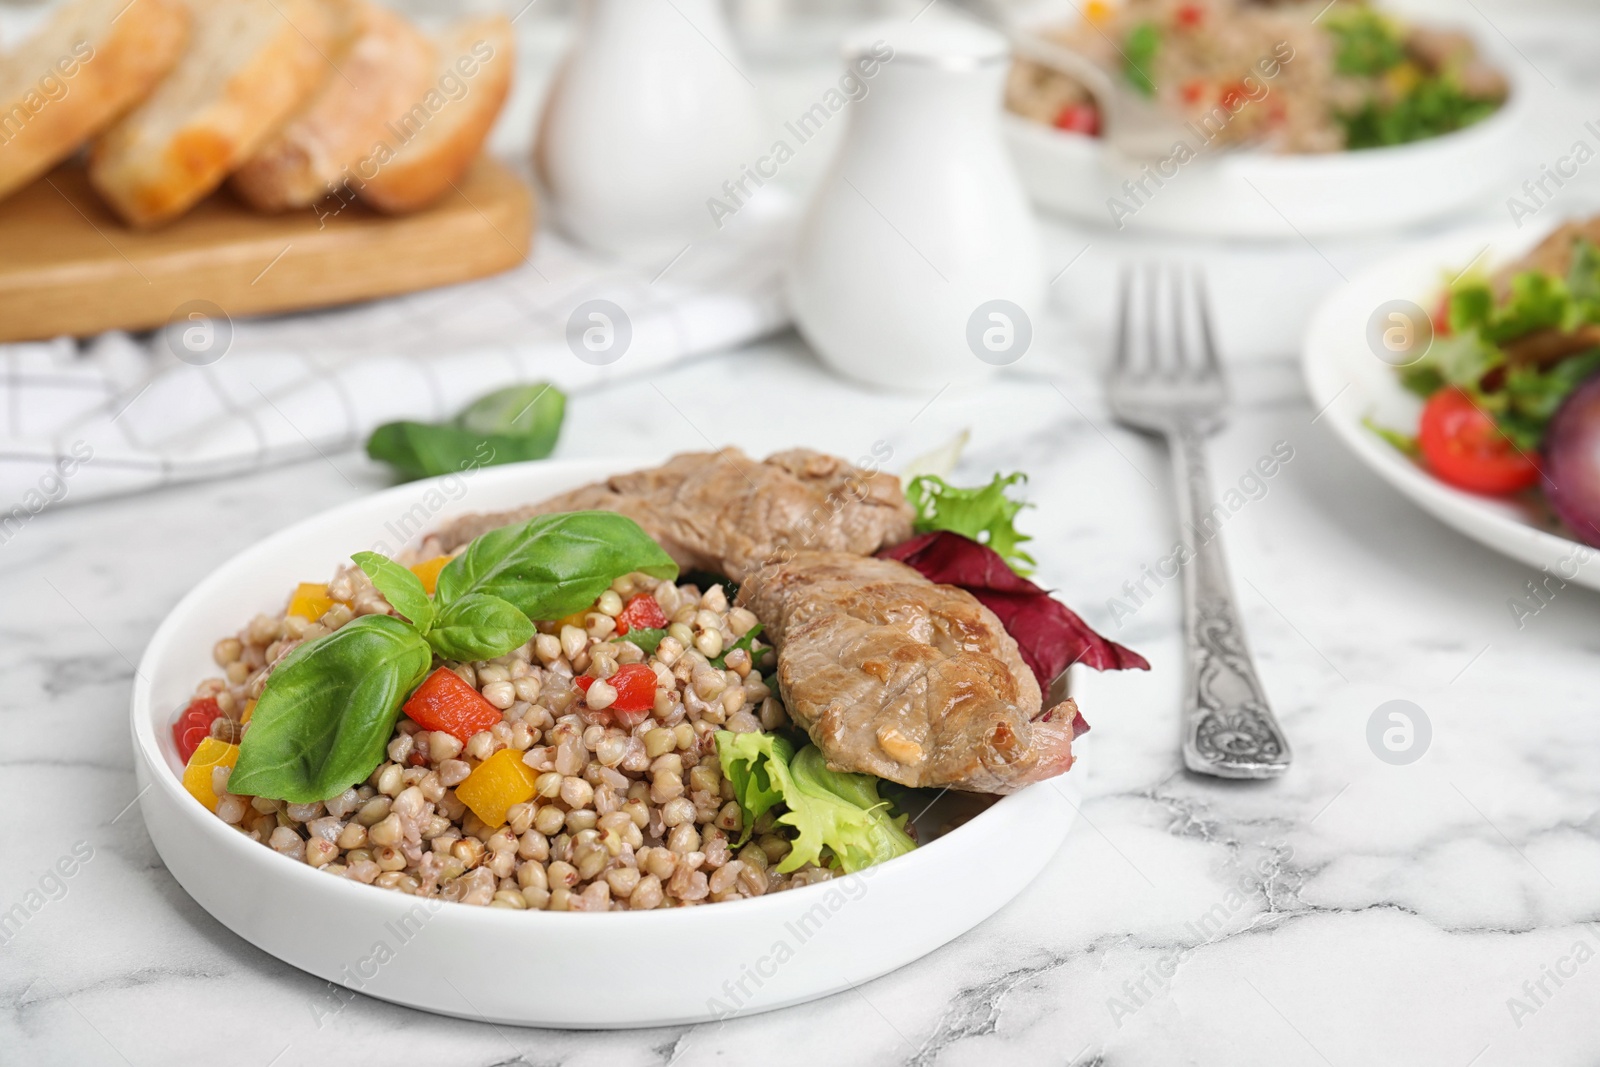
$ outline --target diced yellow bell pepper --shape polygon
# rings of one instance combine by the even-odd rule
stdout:
[[[443,568],[454,558],[445,554],[414,565],[409,568],[420,580],[426,592],[430,595],[435,594],[438,577]]]
[[[252,716],[258,702],[256,698],[252,698],[247,701],[240,719],[241,724],[248,723]]]
[[[1107,0],[1088,0],[1083,9],[1084,18],[1093,26],[1104,26],[1111,18],[1115,6]]]
[[[536,773],[523,762],[523,752],[508,748],[495,753],[477,767],[456,788],[456,797],[487,825],[496,827],[505,824],[511,806],[529,801],[534,796]]]
[[[594,609],[592,604],[590,608],[579,611],[554,621],[558,635],[562,627],[569,625],[582,629],[586,629],[588,624],[587,619],[588,614]]]
[[[295,615],[314,622],[321,618],[336,602],[328,595],[327,584],[317,583],[300,583],[291,597],[287,611],[288,615]]]
[[[1385,87],[1394,97],[1402,97],[1408,94],[1418,85],[1422,78],[1422,72],[1415,64],[1408,61],[1397,65],[1384,74]]]
[[[236,763],[239,747],[207,736],[198,746],[188,762],[183,775],[183,783],[186,789],[212,812],[216,811],[219,799],[212,787],[212,769],[220,765],[232,768]]]

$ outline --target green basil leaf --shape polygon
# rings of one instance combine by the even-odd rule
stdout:
[[[447,425],[439,426],[416,422],[394,422],[377,427],[366,445],[371,458],[390,464],[408,478],[439,476],[477,468],[546,458],[552,450],[554,442],[532,436],[486,435]]]
[[[731,646],[720,655],[710,661],[711,666],[724,670],[727,669],[726,657],[735,650],[742,649],[754,656],[752,649],[753,643],[760,635],[764,629],[764,624],[757,623]]]
[[[474,434],[528,437],[543,443],[547,454],[554,446],[564,418],[566,396],[551,384],[542,382],[504,388],[484,396],[462,411],[455,421],[455,425]]]
[[[640,648],[647,656],[652,655],[656,652],[662,640],[667,634],[667,630],[660,628],[632,628],[627,634],[617,636],[613,640],[617,642],[629,642]]]
[[[531,640],[535,633],[535,627],[521,610],[501,598],[486,593],[471,593],[446,604],[427,638],[435,652],[447,659],[463,661],[487,660],[506,654]]]
[[[633,521],[613,512],[587,511],[540,516],[483,534],[441,570],[436,589],[440,602],[450,603],[472,593],[486,593],[508,601],[531,619],[557,619],[586,608],[621,575],[640,571],[658,579],[674,579],[679,571],[676,562]]]
[[[487,466],[541,459],[549,456],[557,441],[565,413],[565,394],[546,382],[507,387],[478,399],[447,424],[433,424],[411,421],[394,422],[378,427],[369,439],[366,450],[371,457],[395,467],[410,478],[442,475]]]
[[[1151,70],[1161,45],[1161,31],[1155,23],[1146,20],[1135,26],[1129,33],[1124,43],[1123,54],[1124,59],[1123,72],[1127,81],[1146,97],[1155,97],[1156,87],[1152,77]]]
[[[380,554],[372,552],[358,552],[352,557],[392,607],[414,625],[420,633],[426,634],[433,623],[435,613],[434,606],[420,580],[410,569]]]
[[[365,779],[381,763],[404,699],[424,680],[432,663],[431,649],[410,625],[390,616],[364,616],[327,635],[299,646],[272,671],[244,735],[229,787],[235,793],[302,803],[324,800]]]

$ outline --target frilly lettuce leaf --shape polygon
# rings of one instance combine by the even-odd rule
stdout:
[[[996,474],[989,485],[973,488],[959,488],[934,475],[920,475],[910,481],[905,494],[916,512],[913,532],[920,534],[943,530],[953,532],[991,548],[1002,557],[1012,570],[1025,577],[1032,573],[1033,558],[1019,547],[1032,538],[1017,531],[1013,521],[1027,503],[1009,499],[1005,491],[1013,485],[1026,481],[1026,475],[1018,472],[1008,475]]]
[[[789,809],[776,820],[798,832],[791,851],[777,867],[779,873],[790,873],[806,863],[822,865],[822,849],[830,849],[837,865],[848,874],[912,851],[916,843],[904,832],[905,816],[891,817],[888,802],[878,795],[877,780],[868,775],[830,771],[817,747],[809,744],[797,753],[789,742],[776,734],[719,732],[716,736],[719,758],[744,815],[746,840],[757,818],[781,803]]]

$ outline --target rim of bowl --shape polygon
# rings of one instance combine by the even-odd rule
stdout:
[[[380,904],[393,897],[393,891],[336,877],[284,856],[228,827],[192,798],[162,753],[155,726],[151,681],[166,657],[178,619],[212,597],[232,569],[280,551],[280,544],[301,536],[304,528],[346,513],[359,511],[396,498],[408,498],[443,478],[429,478],[406,483],[312,514],[254,543],[219,564],[196,583],[162,619],[140,659],[131,694],[129,720],[135,753],[152,779],[150,788],[160,789],[199,831],[204,847],[224,850],[220,855],[248,862],[264,861],[283,878],[316,878],[305,885],[332,893],[359,893],[350,900]],[[831,880],[757,897],[718,902],[715,909],[704,906],[653,909],[647,912],[611,911],[586,915],[584,922],[665,922],[670,915],[678,922],[714,922],[724,906],[779,909],[825,890],[832,884]],[[909,874],[913,863],[922,866],[938,862],[950,847],[943,844],[983,822],[992,822],[991,815],[1003,807],[1010,813],[1027,797],[1053,782],[1052,778],[1003,797],[975,817],[906,854],[855,874],[867,876],[891,867]],[[493,475],[496,482],[515,482],[518,476],[554,469],[591,472],[600,475],[631,469],[639,460],[574,459],[508,464],[478,472]],[[433,898],[452,907],[466,922],[525,923],[570,921],[564,913],[489,908]],[[439,523],[460,512],[442,512],[433,519]],[[685,917],[687,913],[711,912],[711,919]],[[507,917],[491,914],[507,910]]]

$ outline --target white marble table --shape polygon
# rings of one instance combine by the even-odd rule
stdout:
[[[1027,371],[980,389],[890,398],[830,379],[793,335],[573,398],[559,456],[651,453],[732,442],[756,453],[802,443],[857,457],[884,440],[901,462],[968,426],[974,434],[961,474],[1026,469],[1042,576],[1092,621],[1152,659],[1152,673],[1082,677],[1079,698],[1094,727],[1078,770],[1087,799],[1077,826],[1042,878],[988,923],[903,971],[814,1004],[719,1025],[608,1034],[522,1030],[436,1017],[356,996],[335,1016],[325,1014],[327,985],[252,948],[205,914],[161,867],[136,809],[125,715],[132,668],[157,621],[201,575],[268,532],[384,485],[385,475],[354,452],[229,482],[45,512],[0,550],[0,804],[6,812],[0,914],[26,901],[29,917],[0,931],[0,1064],[270,1065],[399,1062],[453,1065],[882,1064],[952,1067],[1001,1063],[1549,1067],[1600,1060],[1600,730],[1594,693],[1600,596],[1570,587],[1521,627],[1509,606],[1533,574],[1438,525],[1367,474],[1312,419],[1294,366],[1294,326],[1317,295],[1385,247],[1379,243],[1191,248],[1211,265],[1240,403],[1211,453],[1220,492],[1281,441],[1294,456],[1223,528],[1251,639],[1298,760],[1282,781],[1226,784],[1182,773],[1177,749],[1181,662],[1175,582],[1135,605],[1125,589],[1174,545],[1169,477],[1159,447],[1110,425],[1096,383],[1111,265],[1153,245],[1052,228],[1055,263],[1091,248],[1056,285],[1060,320]],[[1415,702],[1433,725],[1427,754],[1407,767],[1381,762],[1366,741],[1369,716],[1395,698]],[[1537,63],[1580,75],[1579,38],[1543,22],[1517,36]],[[1547,143],[1562,145],[1567,127],[1552,120]],[[1573,210],[1595,199],[1574,189]]]

